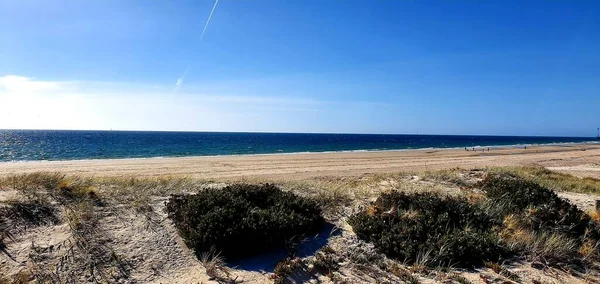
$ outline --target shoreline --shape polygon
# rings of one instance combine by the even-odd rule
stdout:
[[[77,175],[103,177],[185,177],[216,180],[223,179],[244,179],[293,180],[332,177],[361,176],[367,174],[410,172],[456,168],[478,168],[498,166],[512,166],[537,164],[551,168],[555,167],[564,172],[572,173],[579,176],[600,177],[600,145],[596,143],[580,143],[564,145],[550,145],[528,146],[527,149],[511,147],[497,147],[490,151],[466,151],[462,148],[445,148],[410,150],[398,150],[322,153],[324,152],[260,154],[228,156],[209,156],[146,158],[102,159],[47,161],[0,162],[0,176],[37,172],[58,172]]]
[[[314,151],[292,152],[261,153],[249,154],[235,154],[213,155],[200,155],[178,156],[163,156],[141,157],[103,158],[71,159],[41,160],[20,160],[0,161],[0,165],[6,163],[20,163],[43,162],[64,162],[116,160],[136,160],[159,159],[188,158],[198,158],[235,157],[258,156],[296,155],[313,154],[357,153],[367,153],[390,152],[425,151],[454,150],[490,148],[495,150],[510,149],[519,149],[524,146],[531,147],[542,147],[547,146],[566,147],[579,146],[600,145],[600,141],[595,140],[584,142],[571,142],[519,144],[499,145],[480,145],[472,146],[450,147],[436,147],[416,148],[394,149],[362,149],[350,150],[328,151]]]

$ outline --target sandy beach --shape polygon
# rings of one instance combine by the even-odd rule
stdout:
[[[435,170],[458,167],[468,168],[538,164],[550,169],[573,174],[582,177],[593,177],[600,178],[600,145],[586,144],[573,144],[571,145],[531,146],[526,149],[508,147],[479,150],[449,149],[362,152],[314,153],[263,155],[190,157],[170,158],[123,159],[56,161],[6,162],[0,164],[0,176],[41,171],[59,172],[92,176],[126,176],[145,177],[168,176],[183,176],[195,178],[218,179],[243,178],[261,178],[283,180],[290,180],[337,176],[358,176],[369,173],[412,172],[427,170]]]

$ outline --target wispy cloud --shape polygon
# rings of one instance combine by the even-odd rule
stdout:
[[[0,77],[0,92],[5,91],[3,92],[13,93],[28,94],[40,92],[53,92],[72,88],[74,82],[67,82],[47,81],[35,80],[35,79],[22,76],[14,75],[8,75]]]
[[[276,120],[278,115],[291,116],[299,116],[320,111],[325,107],[321,101],[298,97],[281,97],[266,95],[227,94],[192,92],[186,92],[174,99],[170,94],[167,86],[103,82],[79,81],[58,81],[38,80],[23,76],[8,75],[0,77],[0,100],[2,107],[0,114],[0,128],[47,129],[98,129],[197,130],[232,131],[268,129],[284,122]]]
[[[177,93],[181,87],[185,78],[186,75],[188,71],[190,66],[188,64],[188,66],[185,70],[181,77],[177,79],[176,84],[172,91],[172,93]]]
[[[215,131],[318,131],[352,131],[351,128],[334,128],[336,120],[344,121],[355,120],[351,125],[367,125],[372,116],[382,116],[395,110],[380,104],[352,101],[347,99],[339,101],[327,100],[323,97],[283,95],[278,92],[263,91],[258,87],[245,90],[241,89],[222,92],[217,90],[203,91],[202,86],[191,85],[186,91],[175,97],[170,94],[169,85],[117,82],[77,81],[60,81],[42,80],[16,75],[0,76],[0,128],[41,129],[108,129],[131,130],[192,130]]]

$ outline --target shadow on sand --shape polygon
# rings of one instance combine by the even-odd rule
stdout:
[[[232,261],[228,263],[228,266],[243,270],[252,271],[258,271],[273,272],[278,262],[288,257],[290,253],[290,249],[279,249],[263,254]],[[340,234],[340,230],[330,223],[326,223],[321,231],[315,236],[305,238],[296,248],[296,252],[295,256],[302,257],[313,255],[321,248],[327,245],[329,238]]]

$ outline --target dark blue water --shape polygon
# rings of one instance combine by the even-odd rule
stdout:
[[[461,147],[544,144],[557,143],[574,143],[598,141],[594,138],[568,137],[528,137],[492,136],[407,135],[347,134],[240,133],[190,132],[146,132],[124,131],[60,131],[38,130],[0,130],[0,161],[92,159],[193,156],[312,152],[366,150],[378,150]]]

